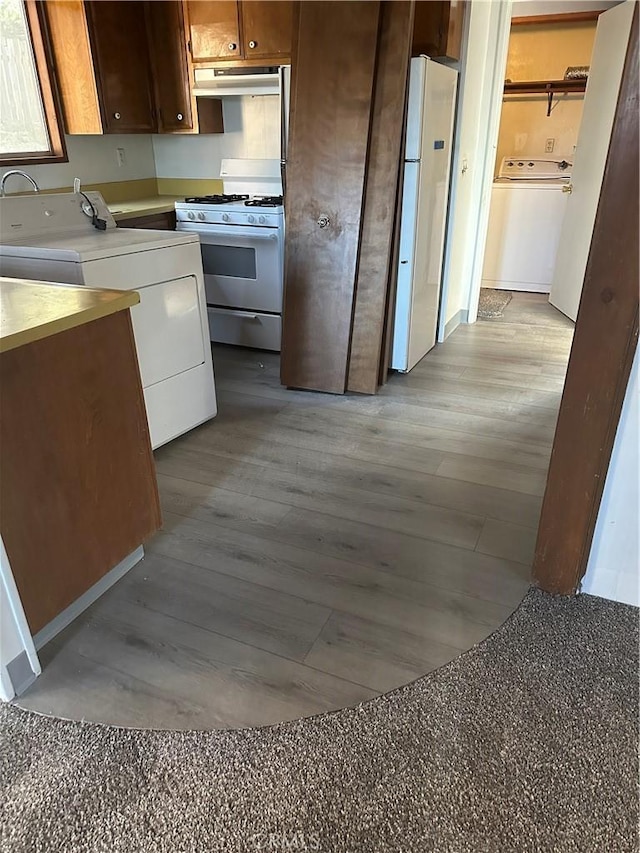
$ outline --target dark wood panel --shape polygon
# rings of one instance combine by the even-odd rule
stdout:
[[[187,4],[190,32],[192,58],[194,62],[205,62],[228,57],[237,58],[241,55],[240,32],[238,10],[238,4],[233,0],[190,0]]]
[[[242,34],[244,55],[248,58],[261,57],[289,57],[291,53],[293,9],[293,3],[288,0],[243,0],[240,5],[242,22]]]
[[[163,0],[163,2],[146,2],[145,7],[155,99],[158,113],[158,128],[160,132],[175,132],[192,130],[194,126],[192,111],[184,28],[183,5],[179,0]]]
[[[317,2],[300,4],[298,31],[294,39],[296,46],[288,154],[286,259],[281,379],[284,385],[340,393],[345,391],[368,144],[380,9],[380,2]],[[324,216],[329,221],[325,228],[319,226]]]
[[[160,230],[175,230],[176,226],[176,216],[175,211],[167,211],[169,212],[156,213],[133,218],[121,219],[118,223],[119,227],[126,228],[134,228]]]
[[[0,356],[0,437],[2,450],[0,478],[0,529],[31,631],[36,633],[160,527],[161,521],[154,465],[129,311],[121,312],[10,351]]]
[[[406,2],[384,2],[382,7],[369,156],[368,161],[352,335],[347,388],[351,391],[373,394],[377,388],[389,284],[398,182],[402,152],[404,110],[412,36],[414,3]]]
[[[144,4],[135,0],[128,2],[121,0],[95,0],[86,4],[92,46],[101,104],[103,126],[106,132],[115,133],[143,132],[150,133],[156,130],[144,9]]]
[[[465,0],[418,0],[415,5],[415,18],[412,55],[416,56],[422,54],[432,57],[445,57],[456,60],[460,60],[465,10]]]
[[[536,548],[534,577],[539,586],[551,592],[566,594],[574,592],[585,571],[621,409],[637,344],[639,297],[638,291],[639,203],[637,188],[639,178],[638,87],[638,10],[636,6],[601,192],[552,455]]]

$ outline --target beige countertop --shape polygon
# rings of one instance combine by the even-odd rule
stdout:
[[[127,219],[144,216],[169,212],[174,211],[174,203],[177,201],[184,201],[184,196],[163,195],[161,196],[150,196],[138,199],[119,202],[108,203],[110,211],[118,223],[126,221]]]
[[[0,353],[36,341],[131,307],[141,301],[137,291],[124,291],[96,289],[87,287],[10,278],[0,278]]]

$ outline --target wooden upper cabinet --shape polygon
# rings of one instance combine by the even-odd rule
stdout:
[[[144,7],[144,3],[127,0],[95,0],[86,4],[89,14],[91,40],[93,45],[103,113],[103,120],[106,130],[113,133],[152,132],[156,129],[150,74]]]
[[[241,57],[240,29],[238,3],[225,0],[189,0],[187,6],[190,29],[191,53],[194,62],[208,62],[226,58],[237,59]]]
[[[156,2],[146,2],[147,28],[158,125],[159,132],[188,132],[194,130],[194,120],[191,95],[182,3],[171,0]]]
[[[244,55],[246,58],[279,57],[288,57],[291,53],[293,6],[292,2],[271,2],[271,0],[247,0],[239,4],[241,11]]]
[[[46,5],[52,49],[62,98],[66,131],[71,134],[84,134],[153,132],[156,128],[150,75],[148,50],[143,3],[109,0],[86,2],[79,0],[61,0]]]
[[[225,60],[254,60],[270,59],[275,62],[291,56],[293,4],[290,0],[242,0],[238,3],[225,0],[188,0],[187,7],[190,26],[191,55],[194,63],[209,63]]]
[[[416,56],[422,54],[432,57],[444,57],[454,60],[459,60],[461,55],[462,38],[466,3],[464,0],[417,0],[415,7],[414,34],[412,49],[412,55]]]

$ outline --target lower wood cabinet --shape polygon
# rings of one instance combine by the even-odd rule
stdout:
[[[157,213],[131,218],[123,219],[118,222],[118,226],[124,228],[134,228],[158,230],[175,230],[176,224],[176,215],[174,210],[167,212]]]
[[[153,534],[162,525],[154,464],[130,314],[126,309],[0,354],[0,442],[3,450],[0,483],[0,530],[31,633],[36,634]]]

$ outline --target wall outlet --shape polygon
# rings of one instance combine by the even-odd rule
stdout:
[[[125,149],[120,147],[116,148],[116,157],[117,163],[119,167],[123,167],[125,165],[126,161]]]
[[[552,153],[554,150],[555,143],[555,139],[553,138],[548,138],[546,141],[545,148],[545,152],[548,153]]]

